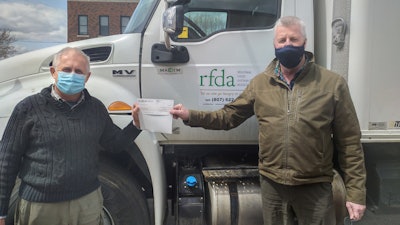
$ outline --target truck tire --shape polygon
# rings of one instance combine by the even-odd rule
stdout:
[[[150,220],[149,209],[147,203],[146,198],[139,183],[135,180],[125,171],[113,164],[108,162],[101,162],[99,179],[101,183],[104,200],[104,225],[150,225]]]
[[[103,225],[150,225],[150,217],[146,199],[140,185],[124,171],[113,164],[109,162],[101,162],[99,179],[101,183],[101,186],[104,199],[103,214]],[[19,199],[18,192],[20,182],[18,179],[12,193],[8,215],[9,215],[6,219],[6,225],[12,225],[14,224],[13,220],[15,208]]]

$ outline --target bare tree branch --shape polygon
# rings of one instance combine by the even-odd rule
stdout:
[[[11,33],[11,30],[7,29],[0,29],[0,59],[4,59],[14,55],[16,52],[16,50],[14,46],[12,45],[16,40],[15,35],[14,37]]]

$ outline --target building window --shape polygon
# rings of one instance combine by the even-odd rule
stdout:
[[[122,33],[124,32],[126,27],[127,27],[128,21],[129,23],[130,17],[128,16],[121,16],[120,25],[121,29],[121,33]]]
[[[102,36],[106,36],[109,35],[109,17],[107,16],[100,16],[99,21],[100,29],[98,30],[100,30],[99,34]]]
[[[88,35],[88,16],[86,15],[79,15],[78,18],[78,35]]]

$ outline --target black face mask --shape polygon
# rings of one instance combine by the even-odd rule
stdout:
[[[304,45],[296,47],[291,45],[289,45],[278,49],[276,47],[275,49],[275,53],[276,57],[283,66],[290,69],[296,67],[300,62],[305,52]]]

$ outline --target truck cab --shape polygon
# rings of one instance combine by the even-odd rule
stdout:
[[[307,25],[307,51],[315,52],[317,63],[332,69],[337,65],[332,62],[337,49],[332,44],[331,38],[334,4],[330,1],[294,0],[190,0],[141,0],[133,14],[124,34],[73,42],[27,53],[0,61],[0,134],[2,134],[14,107],[19,101],[53,83],[50,71],[54,54],[66,46],[81,48],[91,59],[91,76],[86,86],[89,92],[103,102],[114,122],[122,128],[131,121],[131,106],[138,98],[171,99],[191,109],[212,110],[218,109],[238,96],[252,77],[261,72],[274,57],[273,30],[276,20],[282,16],[293,15],[302,18]],[[102,154],[100,179],[103,185],[105,224],[250,224],[261,223],[261,202],[257,171],[258,143],[258,127],[256,119],[252,117],[237,128],[227,131],[215,131],[188,127],[179,120],[174,120],[172,134],[143,131],[137,138],[134,145],[126,147],[121,154]],[[357,56],[344,58],[351,66],[346,73],[362,127],[365,149],[372,155],[379,155],[379,162],[367,156],[370,161],[367,168],[376,180],[389,176],[393,185],[398,187],[400,178],[393,173],[382,175],[381,171],[394,170],[399,164],[390,158],[399,156],[398,145],[400,138],[398,113],[381,110],[384,106],[394,111],[398,104],[386,104],[379,95],[369,95],[383,91],[398,93],[397,86],[390,82],[388,91],[381,86],[373,86],[368,79],[362,80],[374,88],[366,93],[363,85],[357,83],[357,75],[363,62]],[[389,205],[383,196],[389,192],[395,197],[391,204],[399,204],[399,191],[389,188],[386,183],[372,183],[373,190],[378,189],[381,194],[371,194],[375,207]],[[344,186],[338,174],[335,178],[337,213],[339,219],[344,218]],[[354,6],[348,11],[352,15],[351,28],[367,24],[356,19],[369,17]],[[357,40],[347,34],[344,47],[357,46]],[[17,192],[13,192],[10,210],[14,209],[17,199]],[[366,30],[355,29],[354,36],[362,36]],[[373,113],[373,120],[366,116],[365,110]],[[381,155],[375,149],[383,149],[385,155]],[[388,21],[399,21],[398,15],[389,13],[397,18]],[[369,5],[370,15],[377,15]],[[379,108],[374,108],[375,101],[379,101]],[[362,60],[369,55],[365,51]],[[372,40],[376,36],[367,36]],[[375,96],[372,101],[368,96]],[[361,49],[367,47],[365,42]]]

